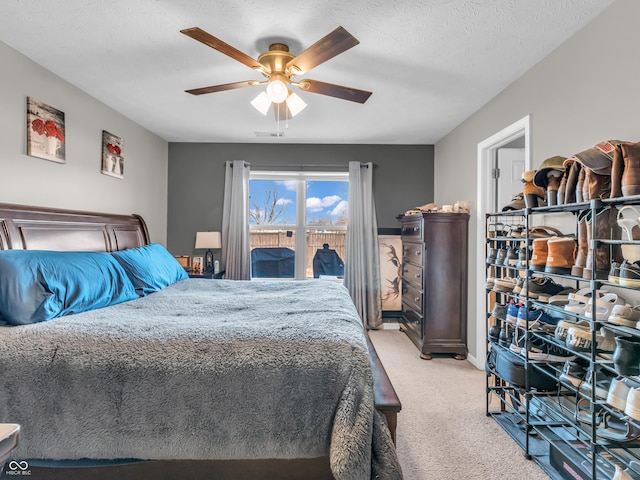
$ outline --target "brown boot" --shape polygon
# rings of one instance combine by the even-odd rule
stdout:
[[[639,143],[625,144],[620,144],[622,156],[624,161],[624,169],[621,180],[621,189],[624,196],[640,195],[640,141]]]
[[[621,145],[616,145],[613,155],[611,175],[611,187],[610,198],[617,198],[622,197],[621,185],[624,167],[624,161],[622,155]]]
[[[576,243],[575,239],[568,237],[558,237],[549,239],[547,243],[548,252],[546,262],[545,273],[562,274],[570,274],[575,261]]]
[[[606,280],[610,269],[610,264],[612,260],[617,260],[621,258],[620,245],[604,244],[596,242],[597,246],[595,249],[589,248],[585,267],[583,270],[583,279],[589,279],[593,278]],[[589,245],[593,245],[591,240],[621,240],[621,230],[616,222],[617,212],[615,208],[610,207],[606,207],[598,211],[596,217],[587,219],[587,233]],[[594,276],[592,270],[595,262],[595,272]],[[593,227],[593,222],[595,222],[595,230]],[[591,236],[595,233],[595,237]]]
[[[585,168],[581,168],[578,177],[576,188],[576,203],[585,202],[589,200],[588,197],[585,197],[584,187],[585,185]]]
[[[543,205],[544,199],[546,194],[544,188],[536,186],[533,182],[536,171],[534,170],[530,170],[522,173],[522,182],[524,183],[524,187],[523,191],[525,199],[525,204],[527,208],[535,208]]]
[[[582,187],[582,201],[586,202],[595,199],[604,199],[609,198],[611,190],[611,176],[596,173],[589,168],[583,167],[581,172],[584,172],[584,181]]]
[[[578,215],[578,230],[577,234],[578,236],[577,240],[578,246],[575,263],[571,270],[571,275],[574,276],[582,277],[584,268],[586,264],[589,248],[588,230],[591,226],[587,224],[587,220],[591,215],[591,210],[580,211]]]
[[[569,164],[567,166],[569,172],[567,178],[564,204],[569,204],[576,203],[576,191],[578,179],[581,168],[581,164],[573,159],[568,159]]]
[[[557,204],[560,205],[564,204],[565,200],[566,192],[566,185],[568,173],[568,169],[563,172],[557,192]]]
[[[546,265],[546,261],[548,253],[548,249],[547,245],[549,238],[538,238],[533,240],[533,250],[531,255],[531,259],[529,265],[532,270],[537,271],[544,271]]]
[[[558,200],[558,193],[560,185],[560,180],[561,182],[560,176],[548,175],[547,194],[547,205],[550,206],[556,205]]]

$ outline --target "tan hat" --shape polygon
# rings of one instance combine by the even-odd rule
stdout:
[[[545,188],[548,186],[548,173],[552,170],[556,170],[560,172],[564,172],[565,168],[563,163],[567,158],[560,156],[554,156],[549,158],[548,158],[542,162],[539,168],[536,172],[533,181],[533,183],[537,186]]]

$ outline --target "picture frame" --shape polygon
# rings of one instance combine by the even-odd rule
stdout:
[[[27,155],[63,164],[66,163],[65,122],[65,113],[32,97],[27,97],[26,101],[27,111]]]
[[[378,243],[380,263],[380,275],[381,285],[382,311],[401,311],[402,307],[402,252],[403,254],[402,240],[400,235],[378,235]]]
[[[192,256],[191,268],[191,272],[194,274],[201,274],[203,271],[204,266],[203,257],[201,256],[194,256],[193,258]]]
[[[175,256],[176,259],[181,266],[186,270],[191,270],[191,257],[188,255],[182,255],[178,256]]]
[[[103,130],[102,135],[102,156],[101,173],[110,176],[122,179],[124,178],[124,141],[122,138]]]

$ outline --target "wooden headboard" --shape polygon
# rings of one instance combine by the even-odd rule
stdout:
[[[151,243],[145,221],[138,215],[124,215],[67,210],[0,203],[0,250],[14,249],[70,251],[100,251],[109,252],[139,247]]]

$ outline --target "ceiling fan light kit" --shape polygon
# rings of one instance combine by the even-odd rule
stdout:
[[[358,44],[359,41],[343,28],[339,27],[296,56],[289,52],[289,47],[282,43],[272,43],[268,51],[263,53],[255,60],[246,54],[197,27],[180,30],[184,34],[234,59],[263,74],[268,80],[263,82],[251,80],[188,90],[186,92],[195,95],[205,94],[258,85],[267,85],[266,89],[251,101],[252,105],[265,116],[272,102],[276,120],[288,119],[300,113],[306,106],[305,102],[288,88],[289,85],[296,86],[304,91],[365,104],[371,92],[309,79],[304,79],[299,82],[292,81],[293,77],[304,73]]]

